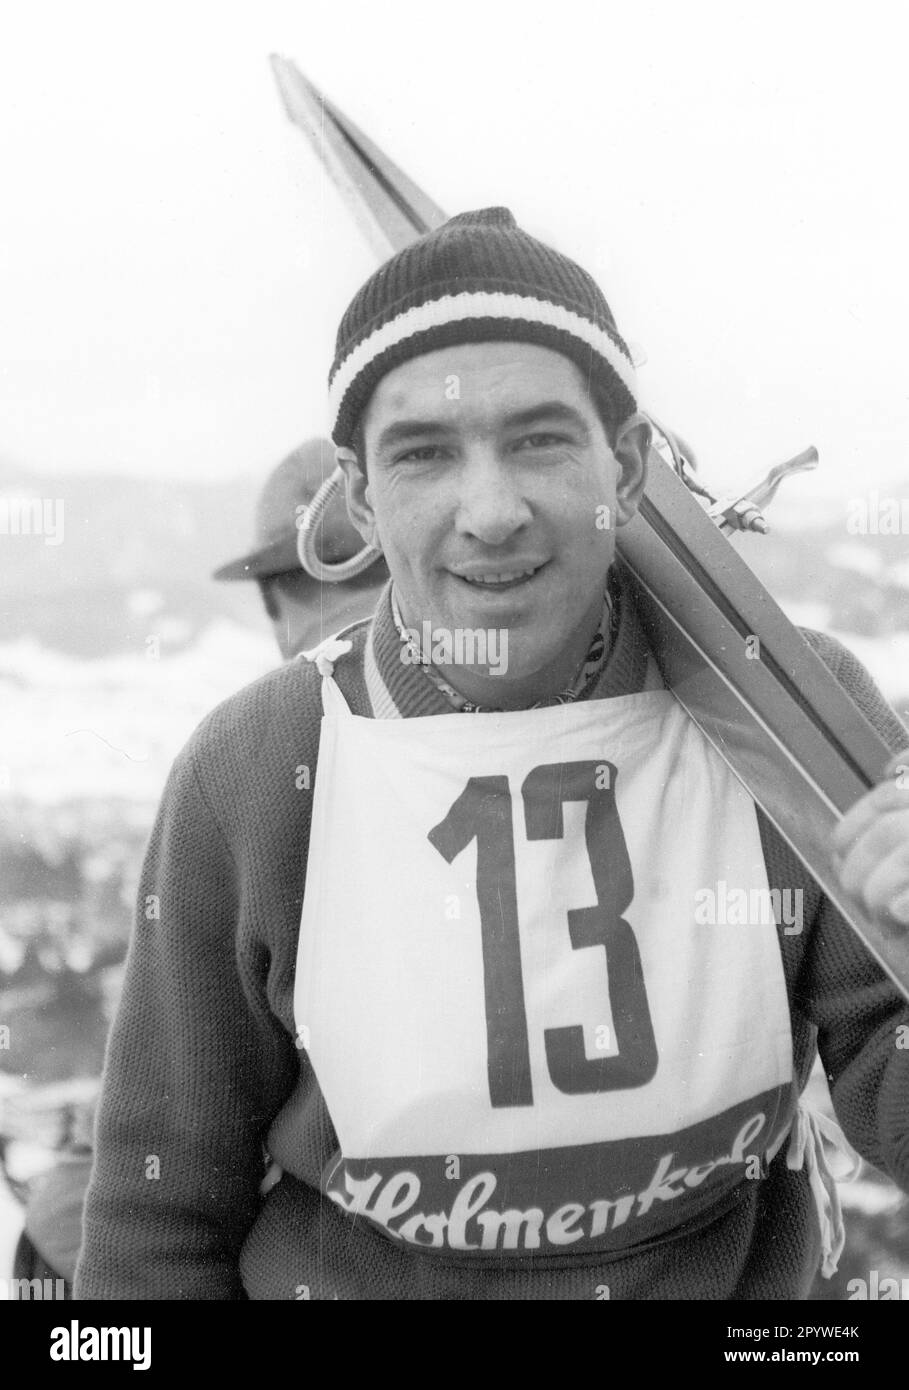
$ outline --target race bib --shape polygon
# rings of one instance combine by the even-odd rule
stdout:
[[[328,678],[297,965],[294,1014],[337,1133],[341,1149],[324,1175],[325,1191],[346,1213],[369,1220],[390,1237],[428,1251],[481,1257],[623,1250],[706,1214],[746,1178],[759,1178],[792,1119],[792,1059],[789,1011],[773,911],[731,915],[721,907],[740,891],[748,904],[771,904],[753,802],[669,694],[663,691],[526,712],[377,720],[352,716]]]

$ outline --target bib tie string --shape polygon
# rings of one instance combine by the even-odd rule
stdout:
[[[860,1169],[862,1160],[849,1145],[838,1123],[819,1111],[800,1102],[793,1119],[786,1161],[788,1170],[806,1169],[820,1225],[823,1261],[821,1269],[824,1278],[830,1279],[836,1271],[845,1243],[845,1232],[837,1183],[854,1180]],[[825,1141],[835,1151],[849,1160],[849,1169],[836,1177],[831,1170],[824,1147]]]

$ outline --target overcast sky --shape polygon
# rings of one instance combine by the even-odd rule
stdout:
[[[802,506],[821,490],[845,496],[875,485],[909,490],[909,396],[906,344],[909,203],[906,192],[906,30],[898,5],[594,3],[294,3],[81,3],[7,6],[0,36],[0,460],[41,469],[92,469],[205,478],[264,472],[299,440],[325,426],[324,389],[338,315],[374,261],[301,136],[286,121],[267,59],[272,50],[289,57],[449,211],[504,202],[525,226],[582,260],[599,278],[625,336],[647,356],[640,374],[644,401],[695,444],[705,475],[721,482],[750,475],[814,442],[821,451],[823,474],[791,495]]]

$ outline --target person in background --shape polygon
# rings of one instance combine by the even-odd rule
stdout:
[[[255,547],[248,554],[217,569],[212,577],[219,581],[256,581],[284,660],[290,659],[359,619],[371,615],[389,574],[384,559],[380,558],[364,573],[337,583],[321,583],[302,569],[298,553],[298,534],[304,508],[311,504],[323,481],[334,470],[334,450],[329,441],[313,438],[290,453],[268,476],[258,499],[255,520]],[[324,562],[333,565],[349,559],[361,550],[363,542],[348,517],[343,492],[329,502],[317,533],[317,551]]]

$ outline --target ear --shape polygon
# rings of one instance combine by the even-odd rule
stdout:
[[[336,462],[343,471],[345,476],[347,508],[352,522],[366,543],[381,548],[374,514],[369,495],[369,483],[355,452],[347,447],[336,448]]]
[[[616,525],[625,525],[636,514],[646,484],[648,459],[652,436],[652,429],[649,419],[639,412],[628,417],[619,428],[613,451],[621,469],[616,488]]]

